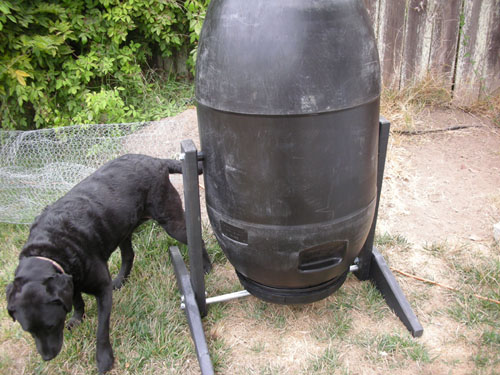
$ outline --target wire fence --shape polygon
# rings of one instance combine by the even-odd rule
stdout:
[[[162,158],[178,158],[181,140],[191,136],[176,120],[169,119],[154,122],[95,125],[81,125],[58,128],[29,131],[0,131],[0,222],[28,224],[49,204],[53,202],[106,162],[126,153],[139,153]]]

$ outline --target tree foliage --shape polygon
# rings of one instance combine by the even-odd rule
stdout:
[[[151,82],[147,79],[149,63],[154,56],[169,57],[186,44],[194,52],[208,0],[0,0],[0,115],[1,127],[5,129],[25,129],[67,125],[72,123],[148,119],[141,106],[141,99],[152,90]],[[193,65],[193,52],[188,62]]]

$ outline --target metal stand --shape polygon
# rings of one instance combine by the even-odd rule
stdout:
[[[354,273],[359,280],[368,280],[372,281],[383,296],[387,304],[396,314],[411,333],[413,337],[420,337],[423,333],[423,328],[414,313],[404,294],[385,261],[383,257],[374,246],[375,230],[376,226],[386,158],[390,127],[390,123],[385,118],[381,117],[379,124],[379,140],[378,161],[377,184],[377,199],[374,218],[368,237],[358,257],[358,263],[359,269]]]
[[[250,295],[246,290],[221,296],[206,298],[205,289],[202,253],[201,221],[198,179],[198,161],[203,159],[203,155],[198,154],[195,146],[192,140],[186,140],[181,142],[183,177],[190,271],[188,271],[180,253],[178,247],[171,247],[170,252],[178,284],[182,294],[181,301],[181,307],[185,312],[195,346],[202,375],[213,375],[214,371],[210,358],[201,320],[207,313],[207,304],[221,302]],[[384,296],[386,302],[401,320],[414,337],[422,336],[423,329],[383,257],[374,246],[375,231],[387,149],[390,127],[390,123],[381,116],[379,126],[379,141],[377,187],[377,199],[374,219],[367,240],[360,253],[356,264],[351,266],[350,271],[354,273],[359,280],[371,280]]]
[[[201,319],[207,314],[202,253],[201,219],[198,180],[198,160],[203,158],[198,153],[192,140],[181,141],[184,195],[185,199],[186,223],[190,269],[189,273],[177,247],[170,247],[170,253],[177,280],[182,296],[182,301],[193,341],[195,346],[202,375],[213,375],[214,372],[208,349]]]

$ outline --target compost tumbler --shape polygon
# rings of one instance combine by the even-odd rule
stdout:
[[[369,17],[362,0],[251,0],[211,0],[200,38],[196,69],[196,97],[201,147],[204,157],[204,178],[208,215],[217,239],[243,284],[250,293],[264,300],[279,303],[308,303],[328,296],[341,286],[352,264],[365,242],[374,218],[377,193],[377,163],[380,86],[380,68],[375,38]]]

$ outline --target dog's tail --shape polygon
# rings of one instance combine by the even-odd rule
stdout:
[[[169,160],[168,169],[169,169],[169,173],[177,173],[181,174],[182,172],[182,163],[181,161],[173,160]],[[198,174],[204,173],[203,172],[203,167],[201,162],[198,162]]]
[[[170,160],[168,166],[169,173],[182,173],[182,165],[181,161],[174,160]]]

